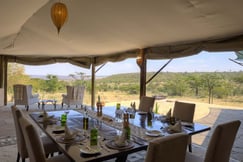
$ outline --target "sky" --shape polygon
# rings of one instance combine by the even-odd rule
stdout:
[[[219,52],[215,53],[201,52],[199,54],[182,58],[177,58],[172,60],[161,72],[218,72],[229,71],[227,72],[234,71],[243,71],[243,67],[229,60],[229,58],[236,59],[236,56],[234,52]],[[67,76],[71,74],[74,74],[82,72],[86,75],[91,75],[91,70],[83,68],[66,63],[59,63],[55,64],[42,66],[31,66],[25,65],[25,73],[29,75],[46,75],[50,74],[55,75],[60,75]],[[139,72],[139,68],[136,63],[136,59],[127,59],[120,62],[113,63],[109,62],[95,74],[98,76],[107,76],[115,74]],[[147,60],[147,72],[155,72],[159,70],[168,60]]]

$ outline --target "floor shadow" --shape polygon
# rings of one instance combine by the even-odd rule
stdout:
[[[239,128],[232,150],[231,157],[234,159],[241,161],[243,161],[243,110],[223,109],[215,108],[211,107],[210,109],[210,113],[205,117],[201,119],[197,120],[197,122],[207,125],[211,127],[211,131],[208,132],[203,134],[197,135],[195,137],[195,141],[198,142],[200,142],[198,144],[206,148],[211,137],[212,133],[217,125],[223,123],[234,120],[240,120],[241,122],[240,128]],[[204,136],[204,139],[201,137]]]

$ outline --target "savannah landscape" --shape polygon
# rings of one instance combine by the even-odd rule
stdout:
[[[173,107],[173,101],[177,100],[197,103],[196,104],[198,109],[205,107],[213,107],[241,109],[243,106],[243,72],[212,72],[204,73],[206,72],[182,73],[162,72],[146,85],[147,89],[147,96],[163,96],[166,98],[162,100],[156,100],[155,103],[154,111],[161,114],[165,113],[168,109]],[[75,74],[70,74],[71,79],[67,80],[60,80],[56,75],[48,75],[43,78],[33,78],[25,74],[23,65],[19,64],[9,64],[8,69],[8,102],[13,102],[13,90],[12,88],[14,84],[31,84],[33,87],[33,93],[38,93],[40,99],[56,99],[58,104],[61,104],[62,94],[66,94],[66,85],[82,85],[86,87],[84,98],[84,105],[91,105],[91,80],[84,73],[78,72]],[[128,73],[126,74],[117,74],[98,79],[96,79],[96,99],[99,94],[101,100],[105,102],[106,106],[115,105],[118,101],[122,106],[129,107],[131,102],[136,102],[137,107],[139,104],[139,73]],[[154,73],[151,72],[146,75],[148,80]]]
[[[196,104],[196,110],[194,116],[194,121],[200,121],[204,124],[212,124],[209,126],[213,126],[220,113],[222,117],[223,112],[219,109],[226,109],[226,111],[233,109],[243,110],[243,71],[239,72],[217,72],[205,73],[201,72],[191,73],[161,73],[146,85],[147,91],[147,96],[164,96],[163,100],[155,100],[154,111],[160,114],[164,114],[168,112],[169,109],[173,107],[175,100],[191,102]],[[86,89],[84,97],[84,105],[91,105],[91,95],[90,91],[91,87],[90,80],[84,73],[80,72],[73,74],[69,74],[72,79],[64,80],[58,78],[60,76],[50,75],[40,78],[34,78],[25,74],[23,65],[17,64],[9,64],[8,71],[8,102],[13,104],[13,84],[31,84],[33,87],[33,93],[38,93],[40,99],[57,99],[57,108],[61,107],[62,94],[66,94],[66,85],[84,85]],[[131,102],[136,102],[136,108],[139,104],[139,73],[129,73],[127,74],[118,74],[96,79],[96,98],[100,95],[101,100],[105,102],[105,108],[116,105],[117,102],[121,103],[121,106],[129,107]],[[207,133],[193,137],[193,143],[206,148],[208,136]],[[242,155],[241,150],[242,142],[239,137],[233,150],[232,158],[237,159],[242,159]],[[193,150],[200,155],[203,153],[204,148],[199,147]],[[147,73],[147,80],[154,74],[152,73]],[[210,113],[210,108],[216,108],[213,114]],[[233,113],[239,115],[243,114],[232,110],[231,114]],[[237,115],[231,116],[227,115],[228,120],[236,116]],[[14,148],[8,147],[10,150]]]

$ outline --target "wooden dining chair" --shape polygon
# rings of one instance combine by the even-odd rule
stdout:
[[[19,118],[24,117],[24,115],[16,106],[12,106],[11,108],[12,114],[14,121],[16,133],[17,143],[17,148],[18,152],[17,157],[17,162],[19,162],[20,158],[22,159],[22,162],[24,162],[26,158],[28,158],[29,157],[28,152],[26,146],[25,139],[24,141],[23,131],[21,127],[19,122]],[[55,152],[60,152],[59,150],[53,142],[46,136],[42,136],[41,139],[44,147],[47,154],[53,154]]]
[[[186,154],[187,143],[188,139],[188,135],[184,133],[178,133],[162,137],[154,140],[150,142],[147,151],[147,153],[145,158],[145,162],[184,162]]]
[[[234,120],[236,121],[225,122],[227,123],[220,124],[216,127],[213,133],[209,142],[208,147],[206,151],[205,157],[199,157],[189,152],[186,154],[186,158],[185,162],[229,162],[231,152],[233,144],[234,144],[235,138],[238,131],[239,127],[241,123],[239,120]]]
[[[184,102],[175,101],[173,111],[173,116],[177,119],[178,119],[182,121],[193,123],[195,108],[196,105],[194,103],[190,103]]]
[[[155,99],[154,97],[142,96],[140,101],[139,108],[138,110],[144,112],[149,112],[153,111],[154,103]]]
[[[196,105],[194,103],[190,103],[175,101],[173,111],[173,117],[175,117],[175,118],[185,122],[193,123],[195,108]],[[192,151],[192,140],[191,136],[189,136],[188,141],[188,148],[191,153]]]
[[[32,123],[26,118],[24,118],[23,116],[19,118],[19,122],[23,131],[23,134],[27,150],[29,156],[30,162],[65,162],[72,161],[64,155],[59,155],[46,159],[46,154],[43,145],[42,141],[37,131],[34,127]]]

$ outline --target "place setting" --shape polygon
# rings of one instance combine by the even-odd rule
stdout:
[[[78,134],[80,133],[77,131],[72,131],[67,127],[69,126],[65,125],[64,130],[62,129],[53,130],[53,133],[58,134],[65,133],[61,135],[56,138],[56,141],[60,143],[67,144],[81,142],[83,140],[85,140],[85,137]]]
[[[39,117],[38,115],[38,121],[39,123],[48,124],[54,124],[59,120],[53,115],[49,115],[44,109],[43,113],[40,113]]]
[[[82,156],[84,157],[97,156],[101,154],[101,150],[102,150],[98,142],[100,137],[99,135],[98,137],[98,129],[95,127],[91,129],[90,132],[89,138],[87,139],[90,139],[86,141],[79,146],[81,155]]]
[[[157,130],[147,130],[145,133],[147,136],[154,137],[164,136],[161,131]]]
[[[111,140],[108,141],[108,143],[107,141],[105,145],[109,148],[113,149],[120,150],[128,149],[134,147],[134,143],[130,140],[126,140],[121,136],[117,136],[115,139]]]
[[[130,134],[128,138],[127,133],[124,128],[121,132],[119,130],[118,135],[114,136],[116,137],[114,138],[113,139],[106,142],[105,145],[109,148],[113,149],[120,150],[128,149],[134,147],[134,144],[132,140],[130,140]]]
[[[89,146],[91,145],[88,144],[80,146],[80,148],[81,156],[85,157],[94,156],[100,155],[101,153],[102,148],[98,145],[94,146]]]

